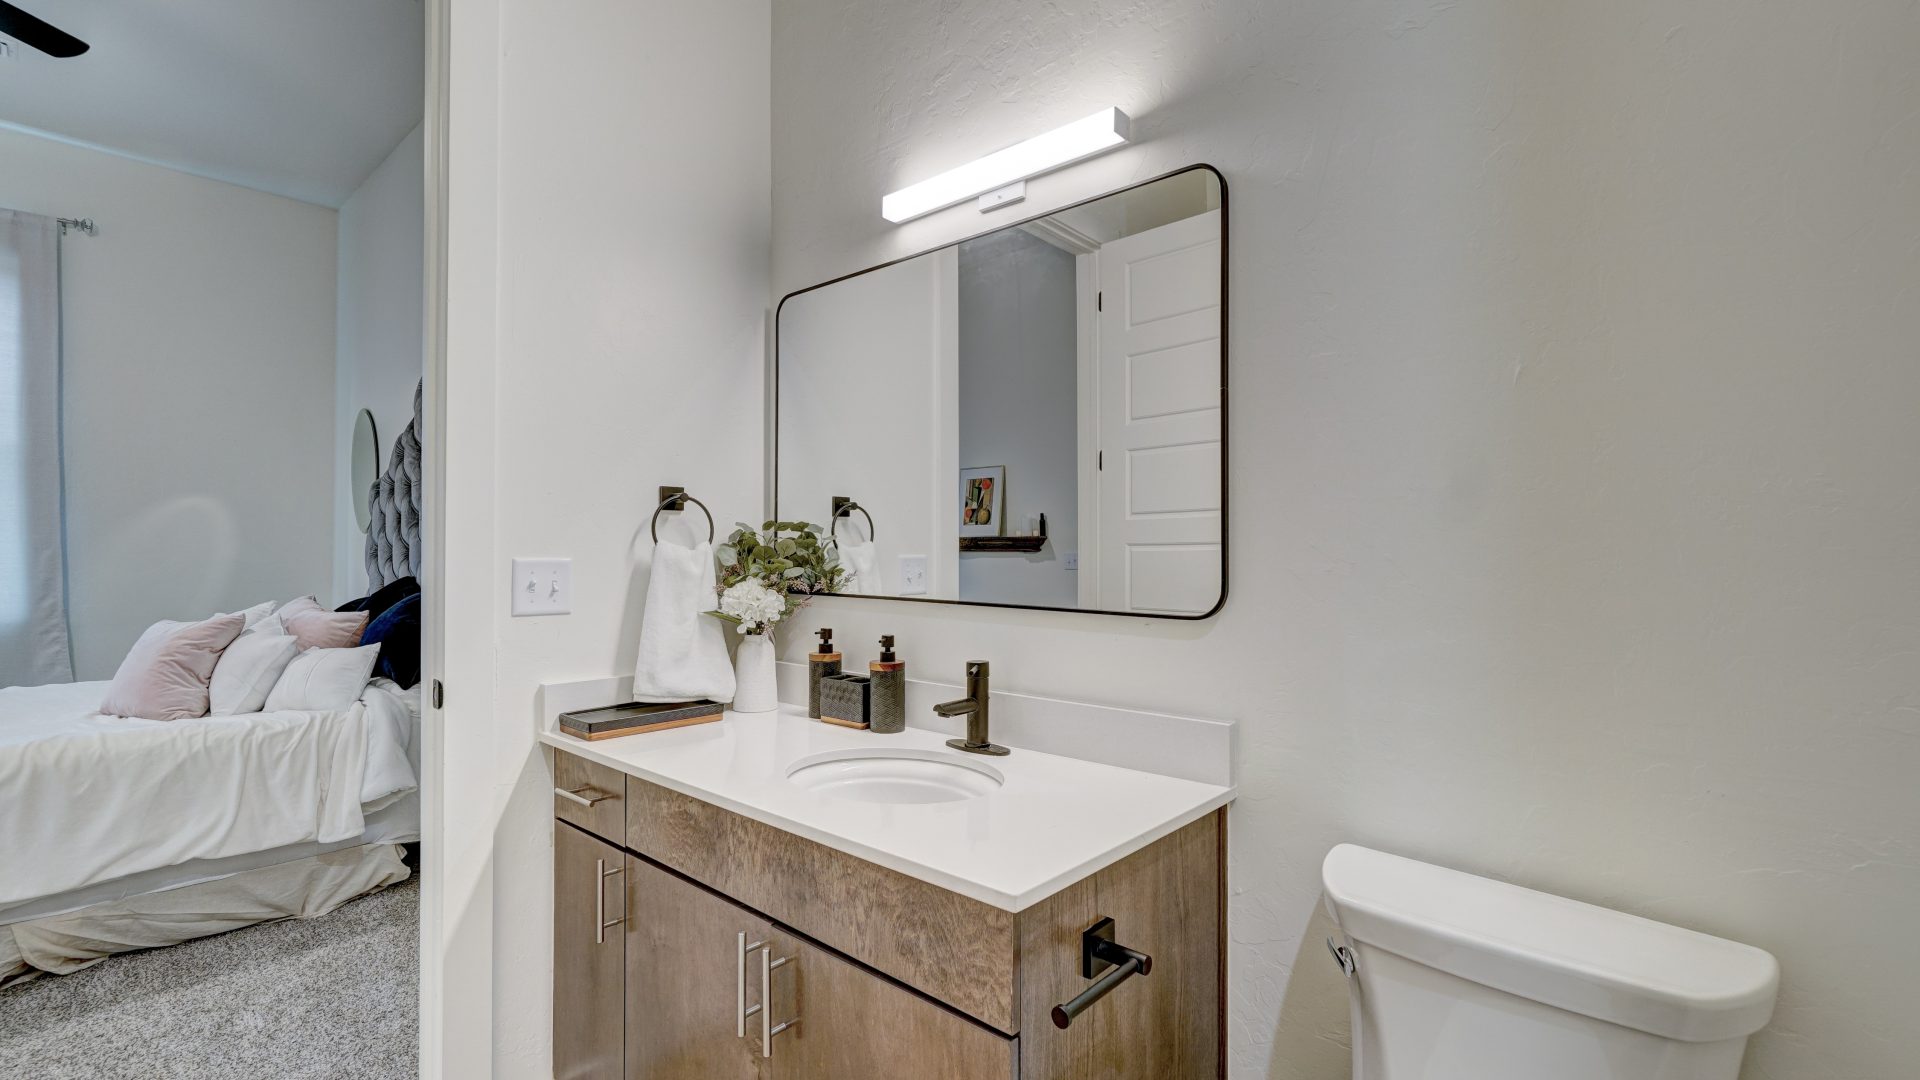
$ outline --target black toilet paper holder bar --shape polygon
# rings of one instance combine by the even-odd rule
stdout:
[[[1083,978],[1099,980],[1069,1001],[1054,1007],[1051,1015],[1056,1028],[1067,1029],[1075,1017],[1134,975],[1149,976],[1153,959],[1148,955],[1121,945],[1115,941],[1114,920],[1110,917],[1102,917],[1082,933],[1081,969]]]

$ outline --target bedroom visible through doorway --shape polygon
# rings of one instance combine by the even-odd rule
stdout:
[[[121,4],[42,7],[41,15],[87,47],[67,56],[11,40],[0,109],[0,867],[0,1054],[41,1076],[318,1076],[411,1077],[419,1073],[419,884],[425,756],[422,629],[432,597],[425,587],[426,251],[425,10],[421,4],[126,0]],[[227,1022],[195,1021],[184,1003],[226,985]]]

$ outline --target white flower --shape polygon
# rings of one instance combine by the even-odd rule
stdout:
[[[721,612],[739,619],[738,632],[744,634],[764,631],[784,616],[786,607],[785,597],[756,579],[749,578],[730,586],[721,593],[719,604]]]

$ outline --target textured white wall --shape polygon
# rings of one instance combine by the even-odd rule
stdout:
[[[1920,303],[1920,9],[1910,3],[1736,4],[1180,0],[982,0],[788,0],[775,7],[774,295],[983,229],[987,220],[964,206],[895,229],[877,215],[882,193],[1111,102],[1137,117],[1134,146],[1029,185],[1034,212],[1199,160],[1220,165],[1231,184],[1232,584],[1225,613],[1201,625],[839,601],[818,604],[858,665],[878,632],[895,632],[913,670],[952,677],[978,656],[1009,689],[1239,719],[1244,789],[1231,819],[1231,1065],[1236,1078],[1344,1076],[1345,1000],[1319,940],[1317,864],[1333,842],[1354,840],[1749,941],[1777,952],[1786,973],[1779,1012],[1750,1050],[1747,1077],[1849,1080],[1910,1075],[1920,1052],[1911,1006],[1920,977],[1920,664],[1920,423]]]
[[[307,592],[326,593],[331,577],[336,211],[33,135],[0,129],[0,206],[53,216],[92,216],[98,235],[69,234],[62,247],[64,437],[70,622],[78,678],[109,679],[138,635],[155,620],[192,618]]]
[[[363,407],[374,415],[379,445],[378,469],[385,470],[394,443],[413,417],[414,391],[422,376],[424,319],[423,272],[424,160],[421,129],[417,127],[401,141],[340,207],[338,233],[338,298],[334,416],[334,559],[333,592],[337,603],[366,592],[365,533],[358,525],[355,508],[366,504],[367,491],[356,489],[350,480],[353,421]]]
[[[683,484],[726,523],[763,509],[762,411],[769,302],[769,12],[765,0],[639,5],[599,0],[475,0],[450,12],[446,524],[447,688],[445,780],[434,813],[443,821],[445,895],[429,897],[428,932],[445,950],[445,1005],[428,1022],[444,1024],[446,1077],[550,1078],[552,774],[534,740],[538,685],[631,670],[651,548],[646,528],[659,484]],[[515,556],[571,556],[575,597],[565,617],[509,617],[509,560]]]

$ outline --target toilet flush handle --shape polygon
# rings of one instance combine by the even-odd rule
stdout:
[[[1351,950],[1344,946],[1336,945],[1330,936],[1326,941],[1327,948],[1335,961],[1346,977],[1350,978],[1354,975],[1356,968],[1355,961]]]

